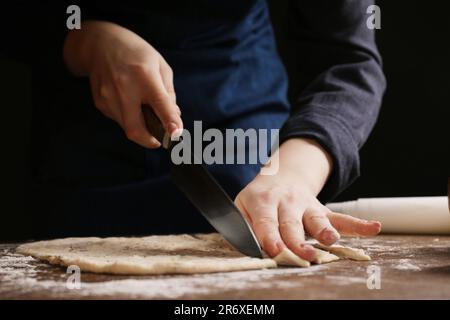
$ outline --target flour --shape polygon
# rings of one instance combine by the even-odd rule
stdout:
[[[0,256],[0,279],[2,283],[0,293],[5,294],[13,290],[18,294],[38,294],[44,291],[51,296],[66,299],[76,298],[115,297],[120,296],[132,299],[144,298],[149,299],[173,299],[199,295],[206,296],[220,292],[241,291],[249,288],[266,290],[281,289],[287,289],[300,286],[298,282],[294,283],[281,277],[288,275],[302,277],[323,273],[329,267],[324,265],[316,265],[309,268],[286,268],[272,269],[206,274],[178,276],[136,277],[129,279],[123,279],[100,282],[89,282],[83,281],[83,272],[81,276],[81,289],[70,290],[65,286],[68,275],[61,271],[60,277],[53,276],[54,280],[41,280],[38,276],[38,270],[42,274],[44,268],[48,268],[47,264],[42,264],[33,258],[4,251]],[[270,278],[277,280],[269,282]]]
[[[0,293],[7,293],[14,289],[15,291],[19,288],[22,289],[22,285],[20,283],[22,280],[27,279],[34,280],[37,274],[36,265],[32,265],[37,261],[31,257],[24,256],[16,254],[10,253],[4,249],[2,254],[0,254],[0,280],[2,280],[2,286],[0,286]]]
[[[421,271],[421,268],[418,266],[412,263],[410,259],[402,259],[398,260],[397,264],[394,265],[393,268],[398,270],[417,271]]]
[[[333,275],[326,275],[325,278],[332,281],[333,285],[348,285],[356,283],[366,283],[367,279],[366,278],[358,277],[343,276]]]
[[[233,293],[232,297],[245,298],[247,293],[256,290],[267,292],[275,292],[279,290],[293,291],[298,290],[306,292],[311,282],[308,278],[318,276],[326,279],[326,285],[335,285],[346,290],[345,286],[359,285],[365,285],[367,278],[366,272],[367,264],[355,264],[352,268],[352,274],[330,274],[334,266],[326,265],[314,265],[308,268],[287,268],[192,275],[166,276],[103,277],[110,281],[92,282],[92,277],[86,273],[81,273],[81,289],[70,290],[65,286],[69,275],[62,269],[56,269],[31,257],[19,255],[0,247],[0,292],[3,296],[18,297],[40,297],[44,292],[46,297],[62,299],[87,298],[172,299],[198,297],[205,298],[218,296],[226,292]],[[362,238],[351,240],[345,239],[341,242],[346,245],[357,247],[363,247],[371,254],[375,254],[375,260],[369,264],[380,265],[382,273],[385,267],[406,275],[410,272],[417,272],[430,267],[430,262],[420,261],[417,254],[422,250],[432,250],[436,252],[448,252],[449,244],[443,238],[439,241],[432,241],[433,246],[396,241],[380,241]],[[320,298],[335,298],[333,294],[324,291]],[[298,277],[298,281],[292,280]]]
[[[181,298],[184,296],[203,295],[207,296],[213,293],[244,290],[250,287],[253,289],[271,289],[275,288],[282,289],[290,288],[294,286],[291,281],[283,280],[271,284],[265,281],[265,280],[288,274],[300,276],[305,276],[314,272],[309,270],[306,272],[302,269],[276,269],[272,270],[266,269],[267,270],[250,271],[210,274],[194,276],[177,276],[153,278],[116,280],[101,282],[83,282],[83,276],[81,276],[82,283],[80,290],[68,290],[65,286],[65,281],[38,281],[33,278],[26,278],[16,279],[16,286],[28,287],[36,292],[44,290],[50,290],[56,295],[69,298],[73,296],[80,297],[112,297],[123,296],[132,299],[140,298],[151,299],[161,298],[164,299],[172,299]],[[314,266],[315,272],[318,272],[327,268],[320,266]]]
[[[31,264],[31,262],[37,262],[34,258],[27,256],[9,253],[3,253],[0,257],[0,275],[4,277],[14,277],[25,274],[30,275],[36,273],[36,265]]]
[[[286,289],[294,287],[298,287],[298,283],[294,284],[286,280],[270,282],[267,280],[286,275],[301,276],[306,276],[319,273],[329,268],[318,265],[305,269],[301,268],[277,269],[267,269],[251,271],[233,272],[188,276],[162,277],[151,279],[131,279],[111,281],[96,283],[83,283],[79,293],[83,295],[110,296],[121,295],[121,294],[137,298],[166,298],[170,299],[181,298],[185,296],[202,295],[206,295],[219,292],[238,291],[244,290],[249,288],[273,290],[274,286],[278,289]]]

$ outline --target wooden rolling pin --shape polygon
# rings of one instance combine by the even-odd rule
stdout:
[[[368,198],[351,201],[336,203],[329,203],[326,205],[330,210],[347,214],[359,218],[367,220],[376,220],[382,222],[382,233],[419,234],[450,234],[450,217],[448,197],[409,197],[387,198]]]

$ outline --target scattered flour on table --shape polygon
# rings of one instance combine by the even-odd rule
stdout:
[[[177,298],[195,295],[205,295],[219,292],[238,291],[248,289],[285,289],[299,286],[299,282],[293,283],[287,280],[280,280],[268,282],[264,280],[272,279],[282,275],[291,275],[306,276],[327,269],[327,267],[321,266],[315,266],[306,272],[304,268],[274,269],[267,269],[237,272],[207,274],[203,275],[166,277],[151,279],[133,279],[119,280],[95,283],[83,283],[80,294],[90,296],[88,295],[104,296],[121,294],[134,297],[140,297]]]
[[[66,282],[68,275],[61,271],[60,277],[53,277],[53,281],[40,276],[48,265],[40,262],[31,257],[13,253],[8,250],[0,248],[0,279],[3,283],[0,287],[0,293],[7,293],[12,290],[24,293],[37,293],[45,291],[58,297],[76,298],[103,297],[103,298],[121,296],[129,298],[161,298],[174,299],[186,296],[207,295],[220,292],[244,290],[248,288],[257,289],[286,289],[301,286],[301,281],[290,281],[282,277],[288,275],[301,277],[317,274],[323,274],[329,267],[325,265],[316,265],[309,268],[283,268],[193,275],[162,276],[150,277],[137,277],[99,282],[83,282],[83,274],[81,274],[81,289],[72,290],[66,289]],[[345,241],[347,245],[359,246],[363,245],[368,252],[386,256],[401,252],[405,259],[392,261],[392,268],[404,271],[419,271],[423,269],[410,258],[414,250],[424,246],[397,246],[394,242],[382,245],[378,242],[364,239],[360,243],[356,241]],[[367,278],[335,275],[324,275],[327,279],[338,285],[347,285],[355,283],[365,283]],[[266,281],[270,279],[275,281]]]
[[[20,282],[25,279],[35,280],[36,274],[37,274],[36,267],[38,266],[31,263],[36,263],[35,259],[31,257],[12,253],[9,252],[5,249],[0,252],[0,278],[2,281],[2,286],[0,286],[0,293],[8,293],[12,289],[16,289],[20,286]]]
[[[35,271],[36,265],[32,265],[31,262],[36,262],[36,260],[29,256],[25,256],[17,254],[9,253],[4,251],[0,255],[0,275],[4,278],[14,278],[18,276],[27,275],[33,275],[37,272]]]
[[[342,286],[358,283],[366,283],[367,279],[362,277],[338,276],[340,275],[328,275],[324,278],[331,280],[334,286],[335,285],[344,285]]]
[[[68,290],[66,286],[66,282],[68,275],[61,271],[61,277],[54,280],[39,279],[40,267],[49,267],[30,257],[12,253],[5,250],[0,252],[0,279],[2,283],[0,293],[8,294],[12,290],[25,294],[39,293],[43,291],[60,298],[105,297],[123,296],[129,298],[163,298],[172,299],[195,295],[206,295],[219,292],[236,291],[247,289],[287,289],[301,285],[297,282],[275,278],[287,275],[298,276],[305,276],[317,274],[329,268],[324,265],[316,265],[309,268],[286,268],[206,274],[147,277],[138,277],[100,282],[83,282],[83,272],[81,276],[81,289]],[[275,279],[268,283],[267,279]]]
[[[398,270],[413,271],[421,271],[421,268],[417,265],[413,264],[410,259],[401,259],[397,261],[397,262],[393,267],[393,268]]]

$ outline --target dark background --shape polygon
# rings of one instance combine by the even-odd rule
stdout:
[[[377,2],[382,12],[381,17],[382,29],[377,31],[377,41],[384,60],[384,68],[388,83],[388,87],[379,120],[371,136],[361,151],[361,177],[346,191],[335,200],[354,199],[360,197],[405,196],[433,196],[446,194],[447,180],[450,174],[450,12],[439,6],[444,4],[444,1],[415,2],[386,0]],[[1,95],[0,158],[1,197],[0,208],[0,240],[22,239],[27,238],[32,226],[27,222],[29,213],[25,212],[25,192],[28,144],[30,128],[31,106],[30,70],[26,66],[8,59],[0,54],[0,91]],[[282,18],[281,12],[273,12],[274,20]]]
[[[382,29],[377,32],[377,42],[384,60],[384,69],[388,83],[379,120],[371,136],[361,151],[361,177],[345,192],[341,195],[339,199],[382,196],[430,196],[447,194],[447,180],[450,175],[450,23],[449,15],[450,11],[445,8],[444,1],[386,1],[378,1],[382,14]]]

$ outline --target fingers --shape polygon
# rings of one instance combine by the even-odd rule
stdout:
[[[332,225],[338,230],[340,234],[348,236],[373,236],[377,234],[381,231],[381,223],[377,221],[367,221],[356,218],[351,216],[333,212],[329,212],[327,215]]]
[[[313,237],[323,244],[328,246],[334,243],[339,240],[340,236],[337,231],[330,222],[327,216],[327,211],[319,207],[315,207],[307,210],[303,217],[303,221],[306,231]]]
[[[253,229],[259,241],[263,248],[269,255],[269,256],[274,257],[280,253],[285,247],[280,235],[278,228],[278,222],[276,218],[271,214],[264,214],[254,220],[253,225]]]
[[[146,102],[151,105],[151,106],[163,125],[164,129],[171,135],[178,135],[184,127],[180,116],[180,111],[174,100],[175,100],[172,77],[165,71],[164,77],[165,81],[159,71],[149,70],[143,76],[143,89]],[[169,86],[169,91],[165,88]]]
[[[258,241],[264,250],[269,256],[274,257],[280,253],[285,247],[278,228],[278,224],[277,209],[275,205],[267,204],[254,207],[251,212],[251,218],[249,219]],[[250,216],[250,212],[247,211],[240,201],[236,201],[237,206],[243,212],[244,216]]]
[[[302,221],[302,214],[304,209],[300,206],[292,203],[281,203],[278,210],[279,220],[279,229],[284,242],[290,250],[305,260],[312,261],[315,259],[315,249],[310,245],[305,244],[305,240],[304,229]]]
[[[95,74],[89,78],[91,87],[91,91],[96,108],[109,118],[113,120],[122,126],[122,114],[120,108],[120,99],[114,84],[110,82],[100,78],[101,77]]]
[[[129,139],[146,147],[153,148],[161,145],[146,129],[141,109],[142,105],[149,104],[160,120],[164,128],[172,137],[181,135],[183,128],[180,109],[176,104],[176,98],[173,80],[173,73],[170,67],[158,53],[154,53],[148,58],[136,63],[121,63],[119,68],[115,65],[104,68],[100,68],[90,74],[91,85],[93,96],[96,106],[102,113],[118,122],[124,129]]]
[[[169,65],[162,59],[161,58],[160,68],[160,72],[163,83],[164,86],[166,90],[173,102],[174,103],[176,104],[176,97],[175,90],[173,82],[173,72]]]
[[[90,82],[92,97],[94,101],[94,103],[97,109],[101,112],[107,117],[121,124],[121,116],[120,112],[119,112],[115,114],[109,110],[108,105],[108,103],[101,93],[102,91],[100,88],[100,82],[98,78],[96,77],[90,77]]]
[[[236,198],[234,202],[236,206],[240,211],[243,216],[247,222],[251,225],[253,224],[253,221],[250,214],[247,211],[242,201],[241,202],[241,198],[240,193]]]
[[[235,203],[246,219],[251,225],[260,244],[269,256],[274,257],[280,253],[286,246],[297,255],[306,260],[312,261],[315,257],[315,251],[313,247],[304,243],[305,241],[304,232],[302,222],[302,206],[297,205],[291,201],[279,203],[273,192],[252,192],[245,189],[236,198]]]
[[[147,148],[157,148],[161,145],[156,138],[149,133],[146,127],[141,108],[141,100],[137,89],[129,85],[124,85],[121,87],[117,87],[117,91],[119,96],[122,119],[122,127],[126,134],[127,138]]]

